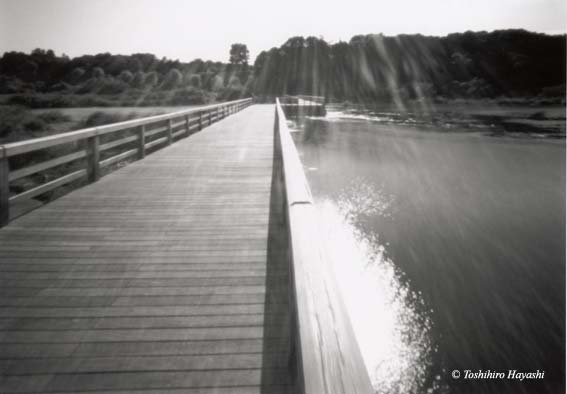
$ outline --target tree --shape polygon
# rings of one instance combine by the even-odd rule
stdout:
[[[144,82],[144,85],[148,87],[155,87],[158,83],[158,76],[156,72],[154,71],[153,71],[146,74]]]
[[[183,77],[181,73],[178,69],[174,68],[172,68],[167,74],[164,79],[163,83],[161,87],[163,89],[172,89],[178,87],[181,83],[183,79]]]
[[[238,43],[234,43],[231,47],[230,52],[230,58],[229,60],[231,64],[240,64],[247,65],[249,58],[249,52],[245,44]]]
[[[80,67],[75,67],[71,72],[68,77],[68,81],[73,84],[76,84],[80,82],[85,75],[86,73],[84,69]]]
[[[104,77],[105,75],[105,74],[104,70],[100,67],[96,67],[92,69],[91,74],[93,78],[95,78],[99,79]]]
[[[127,84],[131,84],[134,78],[134,75],[128,70],[123,70],[119,75],[119,77],[123,82]]]
[[[135,73],[132,81],[132,85],[135,87],[140,88],[144,86],[145,76],[145,75],[143,71],[139,71]]]
[[[190,85],[196,88],[201,88],[201,79],[200,75],[196,74],[192,74],[189,79],[190,83]]]

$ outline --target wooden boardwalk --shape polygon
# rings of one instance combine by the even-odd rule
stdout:
[[[61,393],[65,392],[116,393],[294,393],[289,367],[290,351],[288,297],[288,255],[281,196],[273,192],[274,130],[274,105],[255,105],[126,167],[10,223],[0,234],[0,393]]]

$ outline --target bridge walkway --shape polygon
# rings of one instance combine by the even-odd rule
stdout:
[[[0,393],[72,392],[109,393],[221,393],[242,394],[294,392],[288,366],[290,358],[287,231],[283,228],[283,205],[272,186],[274,153],[274,105],[254,105],[174,144],[13,221],[0,231]]]

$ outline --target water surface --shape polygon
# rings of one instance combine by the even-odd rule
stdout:
[[[515,133],[472,120],[464,126],[457,115],[454,119],[444,118],[452,126],[444,128],[434,122],[406,122],[408,115],[392,112],[388,118],[382,113],[360,112],[332,112],[325,118],[313,118],[292,126],[299,130],[294,135],[319,211],[328,249],[377,393],[564,393],[565,335],[565,142],[538,134]],[[452,379],[451,372],[456,369],[478,371],[546,371],[544,380],[532,381]]]

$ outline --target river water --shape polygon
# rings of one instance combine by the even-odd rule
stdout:
[[[419,120],[393,112],[348,111],[336,110],[321,118],[310,118],[289,122],[320,214],[321,230],[367,366],[377,393],[559,393],[565,390],[565,141],[536,133],[516,135],[498,124],[469,120],[464,125],[458,112],[443,116],[440,122],[431,117]],[[544,378],[532,380],[465,378],[466,370],[486,372],[544,372]],[[455,370],[460,374],[459,378],[451,377]]]

